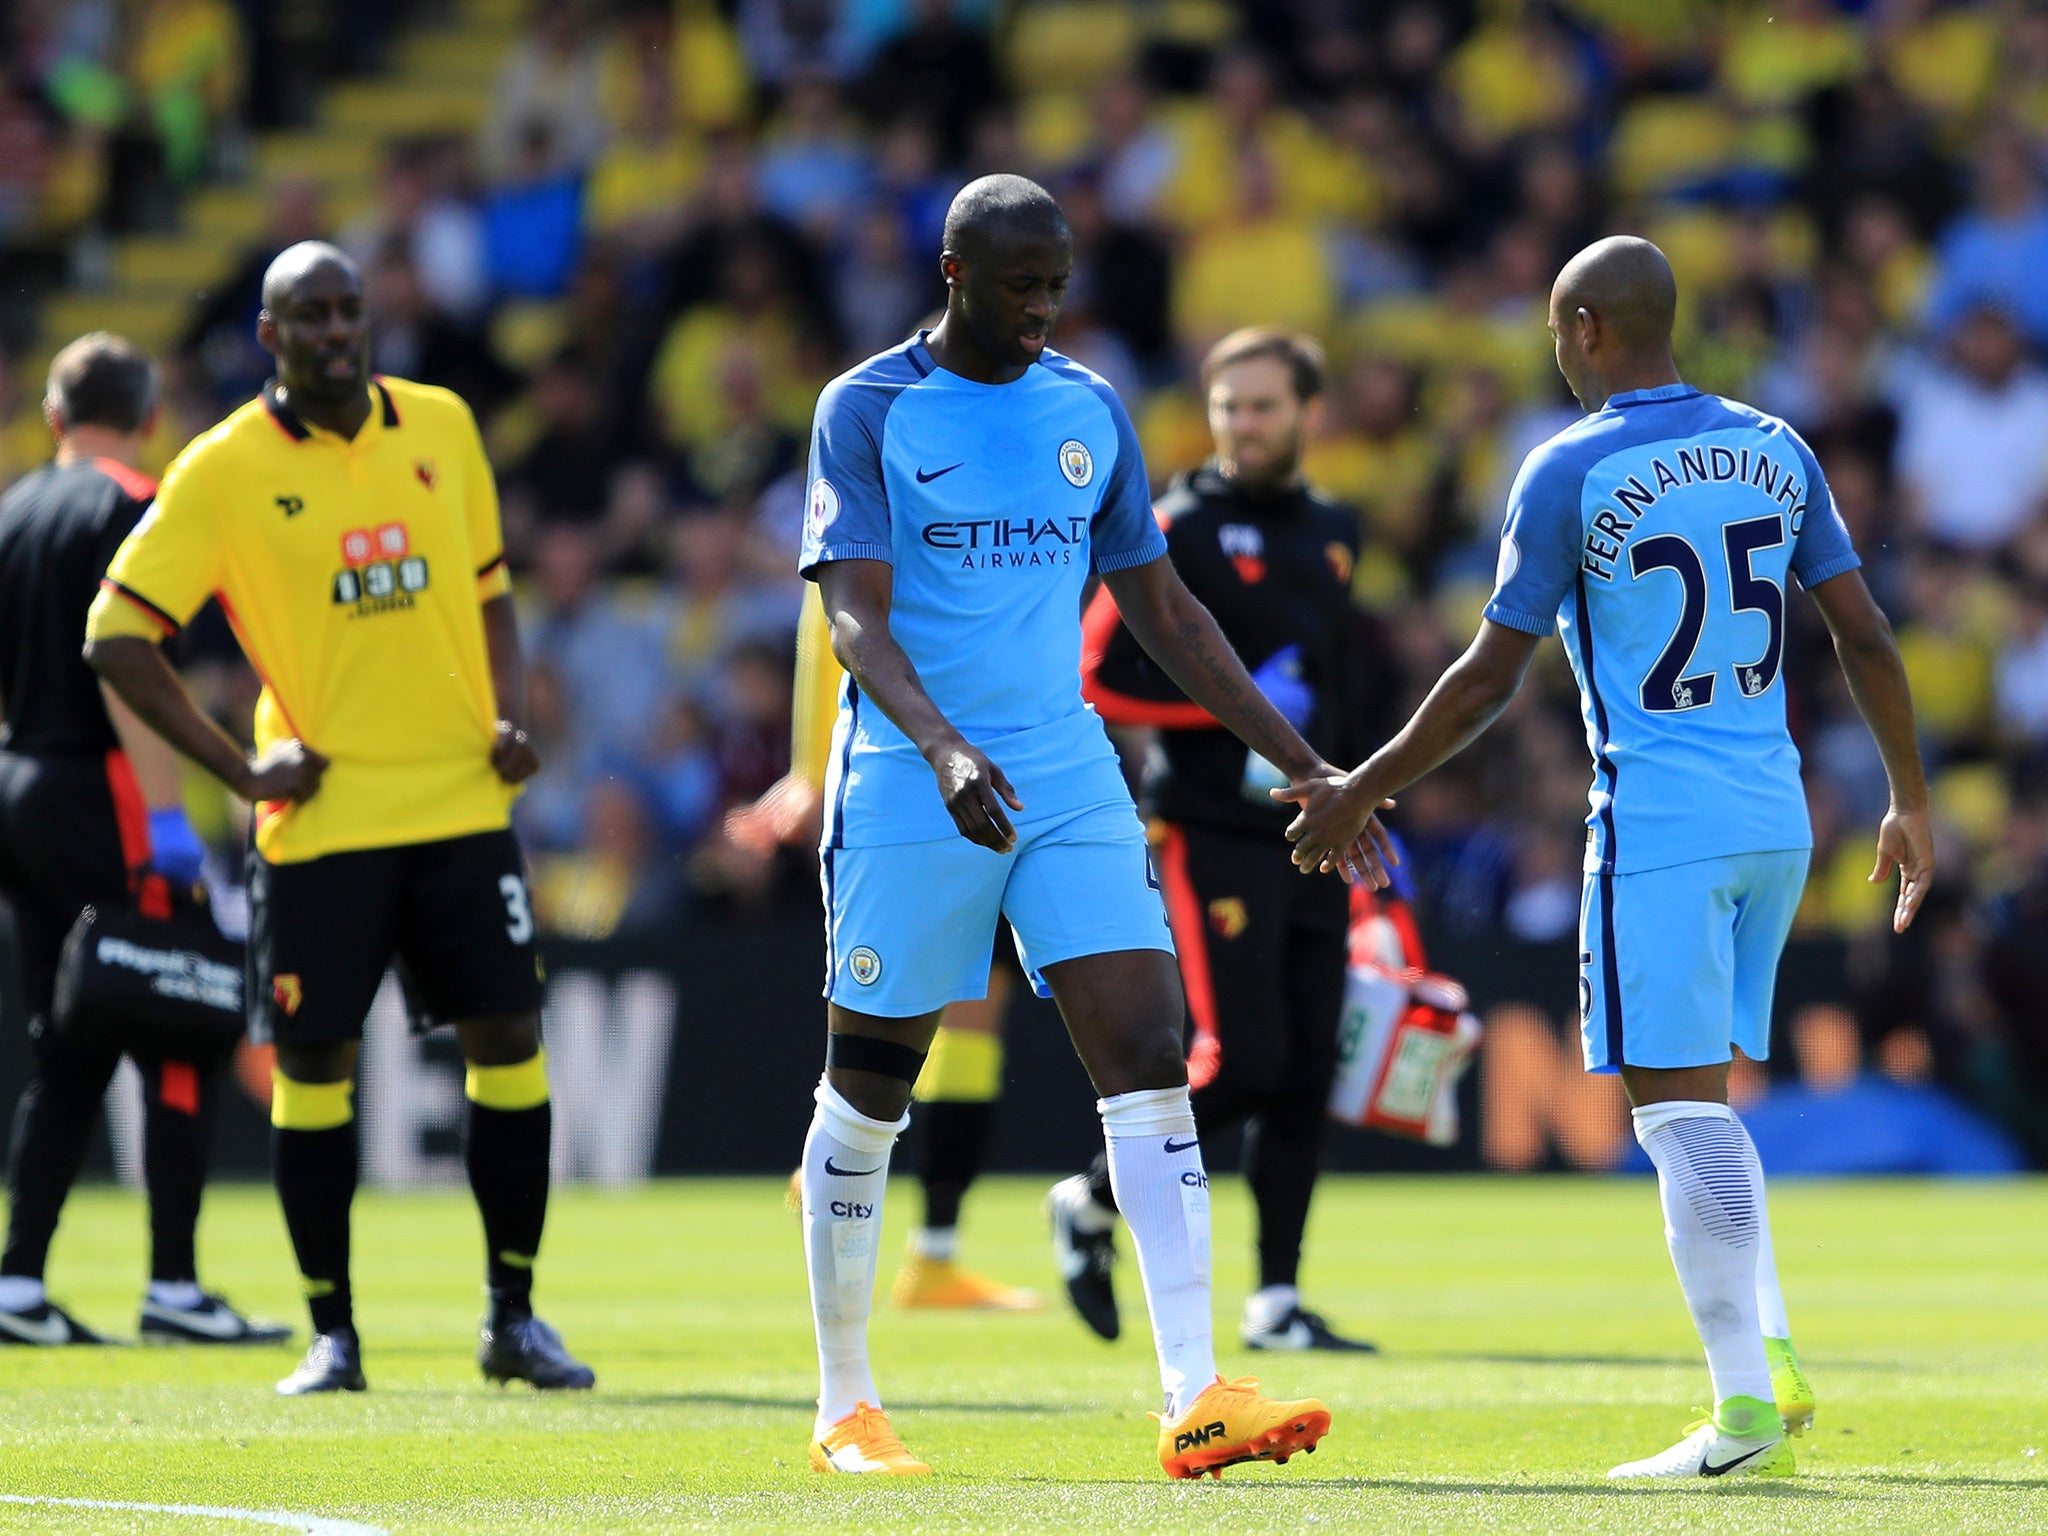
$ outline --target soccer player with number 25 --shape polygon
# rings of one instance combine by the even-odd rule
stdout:
[[[1560,370],[1590,414],[1531,453],[1512,488],[1496,582],[1478,637],[1392,741],[1344,778],[1272,791],[1303,808],[1288,832],[1304,871],[1337,867],[1375,807],[1474,740],[1514,697],[1539,639],[1558,629],[1576,677],[1594,766],[1582,912],[1579,995],[1587,1070],[1620,1073],[1634,1109],[1635,1134],[1658,1170],[1668,1245],[1712,1375],[1715,1409],[1665,1453],[1611,1469],[1617,1480],[1787,1475],[1796,1469],[1787,1437],[1812,1426],[1815,1398],[1793,1350],[1774,1263],[1761,1163],[1726,1093],[1733,1046],[1754,1060],[1767,1056],[1775,968],[1804,886],[1812,838],[1780,680],[1790,579],[1814,597],[1890,780],[1891,806],[1879,829],[1873,882],[1900,872],[1893,928],[1904,931],[1924,898],[1935,866],[1926,790],[1904,669],[1812,452],[1784,422],[1682,383],[1670,350],[1676,288],[1663,254],[1641,239],[1614,236],[1579,252],[1556,279],[1548,314]]]

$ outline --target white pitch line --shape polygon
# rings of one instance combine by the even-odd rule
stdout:
[[[307,1536],[390,1536],[383,1528],[327,1517],[279,1511],[260,1511],[221,1507],[96,1500],[17,1495],[0,1495],[0,1503],[33,1506],[69,1507],[87,1509],[162,1513],[189,1517],[206,1518],[283,1528]]]

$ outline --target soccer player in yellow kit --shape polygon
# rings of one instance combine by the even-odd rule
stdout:
[[[991,1279],[957,1263],[958,1221],[965,1194],[981,1171],[1002,1086],[1002,1028],[1017,972],[999,944],[986,998],[949,1004],[912,1094],[923,1107],[925,1222],[911,1234],[910,1249],[891,1294],[898,1307],[1030,1311],[1044,1304],[1036,1293]],[[807,583],[798,628],[790,773],[752,805],[733,812],[727,825],[737,841],[760,850],[817,839],[823,786],[844,671],[833,656],[822,604],[814,585]]]
[[[349,1281],[350,1207],[358,1173],[352,1090],[364,1018],[388,966],[398,962],[418,1029],[453,1024],[468,1062],[466,1162],[485,1230],[489,1303],[478,1358],[486,1377],[547,1388],[588,1388],[595,1377],[531,1311],[532,1273],[545,1219],[551,1116],[539,1027],[543,988],[520,850],[508,823],[516,786],[539,766],[522,728],[523,674],[491,473],[470,410],[450,391],[370,375],[368,328],[358,270],[337,248],[307,241],[282,252],[266,273],[257,336],[279,368],[260,396],[190,445],[168,469],[152,508],[116,553],[88,620],[87,660],[144,722],[254,805],[249,1013],[252,1039],[275,1042],[273,1172],[316,1333],[302,1365],[277,1386],[285,1396],[365,1388]],[[193,704],[157,647],[216,596],[264,685],[255,717],[255,762]]]

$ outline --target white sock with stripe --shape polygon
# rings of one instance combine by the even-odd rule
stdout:
[[[1727,1105],[1701,1101],[1669,1101],[1635,1109],[1633,1116],[1636,1137],[1657,1167],[1667,1242],[1684,1296],[1705,1350],[1717,1404],[1737,1395],[1773,1400],[1758,1314],[1757,1263],[1764,1194],[1762,1172],[1753,1148]]]
[[[1212,1336],[1209,1193],[1187,1087],[1126,1093],[1097,1101],[1104,1126],[1112,1188],[1137,1252],[1169,1417],[1178,1416],[1216,1377]]]
[[[1761,1331],[1767,1339],[1790,1340],[1789,1324],[1776,1266],[1767,1197],[1759,1203],[1759,1237],[1756,1272],[1756,1285]],[[1736,1116],[1736,1124],[1752,1158],[1756,1158],[1755,1146],[1742,1122]]]
[[[881,1406],[869,1365],[866,1330],[875,1286],[884,1194],[892,1145],[909,1123],[908,1113],[893,1123],[869,1119],[822,1079],[814,1095],[816,1107],[805,1144],[800,1176],[804,1239],[821,1381],[815,1434],[821,1436],[863,1402]]]

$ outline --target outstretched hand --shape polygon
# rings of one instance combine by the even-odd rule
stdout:
[[[1867,881],[1874,884],[1884,882],[1896,870],[1900,879],[1892,926],[1895,933],[1904,933],[1911,924],[1927,892],[1933,876],[1935,860],[1931,823],[1925,810],[1903,811],[1893,808],[1884,817],[1878,833],[1876,863]]]
[[[1015,830],[1004,809],[1022,812],[1023,803],[1001,770],[980,751],[962,739],[939,749],[929,758],[943,800],[960,833],[971,842],[1003,854],[1015,847]]]
[[[1325,770],[1268,792],[1276,800],[1300,806],[1300,812],[1284,833],[1294,846],[1293,861],[1304,873],[1335,871],[1349,884],[1363,883],[1376,890],[1391,884],[1388,868],[1401,862],[1391,837],[1376,814],[1395,803],[1325,764]]]

